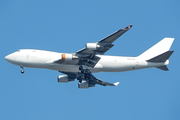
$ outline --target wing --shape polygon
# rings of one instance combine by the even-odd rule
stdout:
[[[103,54],[115,45],[111,44],[118,38],[126,32],[133,26],[131,25],[130,25],[126,27],[122,29],[121,29],[105,38],[96,43],[93,43],[100,47],[96,48],[98,49],[88,49],[86,44],[86,48],[83,49],[77,52],[76,51],[76,55],[81,56],[89,56],[99,54]]]
[[[84,71],[86,72],[77,73],[65,72],[58,71],[65,74],[68,76],[68,79],[74,79],[72,80],[76,79],[79,80],[78,86],[80,87],[78,88],[85,88],[93,87],[97,84],[104,86],[116,86],[120,83],[118,82],[114,83],[110,83],[99,79],[92,75],[92,73],[88,70]],[[84,87],[84,84],[86,84],[86,86]]]
[[[104,86],[116,86],[120,83],[119,82],[113,83],[109,83],[105,81],[101,80],[97,78],[92,75],[92,78],[87,82],[90,84],[94,84],[92,85],[98,84]]]

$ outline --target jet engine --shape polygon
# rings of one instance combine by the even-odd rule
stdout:
[[[101,48],[99,47],[101,46],[96,43],[87,43],[86,46],[87,49],[90,50],[97,50],[99,48]]]
[[[82,83],[78,83],[78,88],[85,88],[94,87],[95,85],[90,84],[86,81],[82,81]]]
[[[74,56],[71,54],[63,53],[62,56],[61,60],[62,59],[64,61],[70,61],[79,57],[75,56]]]
[[[74,79],[71,79],[67,76],[69,75],[59,75],[57,79],[59,81],[57,82],[66,83],[72,81],[74,81]]]
[[[62,60],[67,61],[71,61],[73,59],[73,55],[71,54],[62,54]]]

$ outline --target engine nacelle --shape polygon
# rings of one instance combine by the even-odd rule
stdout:
[[[99,48],[101,48],[99,47],[101,46],[96,43],[87,43],[86,46],[87,49],[90,50],[97,50]]]
[[[66,53],[62,54],[62,60],[67,61],[71,61],[73,59],[73,55],[71,54],[64,54]]]
[[[69,75],[59,75],[57,79],[58,79],[58,82],[66,83],[72,81],[74,81],[74,79],[71,79],[67,76]]]
[[[82,83],[78,83],[78,88],[85,88],[94,87],[95,85],[90,84],[86,81],[82,81]]]

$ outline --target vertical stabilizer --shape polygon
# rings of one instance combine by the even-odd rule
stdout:
[[[165,38],[150,48],[146,51],[140,55],[137,57],[141,59],[147,60],[151,59],[168,51],[169,51],[170,48],[174,40],[174,38]]]

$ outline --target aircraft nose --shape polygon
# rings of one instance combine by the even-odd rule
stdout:
[[[6,56],[5,55],[5,60],[8,62],[13,62],[16,56],[15,56],[13,52],[12,54],[10,54]]]

